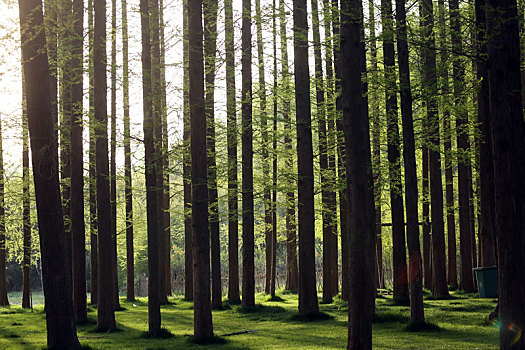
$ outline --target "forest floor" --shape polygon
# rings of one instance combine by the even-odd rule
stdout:
[[[346,347],[347,337],[347,304],[337,299],[332,304],[321,304],[319,309],[332,317],[325,320],[307,321],[299,320],[297,316],[297,294],[278,294],[282,301],[269,301],[266,295],[258,294],[256,299],[257,305],[254,311],[246,312],[236,305],[228,306],[222,311],[213,311],[214,333],[218,336],[247,330],[254,332],[222,337],[226,343],[205,346],[195,345],[189,340],[193,330],[193,316],[192,303],[183,300],[179,297],[170,298],[170,304],[162,307],[162,326],[172,333],[173,337],[165,339],[149,339],[144,336],[148,320],[146,299],[140,298],[133,303],[120,299],[124,310],[116,312],[116,320],[120,331],[102,334],[93,332],[96,321],[96,309],[89,306],[89,321],[83,325],[78,325],[78,335],[82,344],[91,349],[235,349],[340,349]],[[498,302],[494,299],[480,299],[475,295],[452,293],[452,298],[447,300],[434,300],[427,295],[424,302],[426,319],[440,328],[436,330],[415,333],[405,331],[411,310],[406,306],[394,306],[391,297],[380,296],[376,299],[377,311],[373,327],[373,349],[497,349],[499,331],[496,325],[488,322],[488,316]],[[42,304],[35,306],[33,311],[21,309],[18,305],[0,308],[0,349],[42,349],[46,343],[46,327]]]

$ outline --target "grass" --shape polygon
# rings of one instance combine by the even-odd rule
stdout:
[[[116,313],[117,325],[120,332],[94,333],[96,314],[96,309],[90,305],[89,322],[77,326],[80,341],[86,348],[97,349],[219,349],[223,350],[238,349],[340,349],[346,347],[347,335],[347,304],[336,296],[331,304],[320,305],[320,310],[329,316],[307,322],[297,316],[297,294],[279,293],[280,301],[269,301],[267,295],[257,294],[256,307],[248,313],[236,304],[222,311],[213,311],[214,332],[217,336],[230,335],[212,339],[206,344],[196,344],[193,340],[193,304],[178,297],[170,299],[171,304],[162,306],[162,327],[173,337],[161,338],[150,338],[144,335],[148,329],[147,300],[139,297],[135,302],[128,302],[123,298],[120,303],[127,310]],[[498,329],[486,319],[496,303],[490,299],[481,299],[468,295],[453,292],[454,300],[425,300],[425,317],[430,327],[411,332],[409,306],[394,306],[391,295],[376,300],[376,314],[373,326],[373,339],[374,349],[441,349],[445,348],[462,349],[498,349]],[[0,307],[0,349],[43,349],[46,344],[45,315],[42,311],[43,305],[34,305],[34,311],[22,309],[18,306]]]

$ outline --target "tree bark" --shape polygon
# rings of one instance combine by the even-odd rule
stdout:
[[[275,296],[277,268],[277,189],[278,161],[277,146],[278,100],[277,91],[278,87],[277,52],[277,7],[276,0],[273,0],[272,7],[272,24],[273,46],[273,111],[273,123],[272,146],[273,155],[272,168],[272,201],[271,205],[272,227],[271,231],[272,239],[271,271],[270,290],[270,294],[273,298]]]
[[[350,271],[349,299],[348,349],[372,349],[372,321],[375,293],[374,273],[375,255],[375,222],[373,188],[373,180],[371,170],[371,158],[367,93],[367,84],[361,80],[366,71],[362,2],[358,0],[342,0],[341,5],[341,74],[342,96],[341,101],[344,120],[344,130],[346,150],[347,178],[347,195],[351,197],[351,211],[354,215],[350,222],[352,226],[350,230],[349,243],[350,256],[348,264],[353,267]]]
[[[30,133],[35,191],[42,260],[44,292],[46,301],[47,344],[48,348],[79,349],[80,345],[77,338],[72,298],[72,286],[69,262],[66,251],[66,241],[60,195],[57,160],[58,156],[57,145],[55,138],[50,91],[50,75],[47,56],[45,49],[46,43],[41,2],[37,0],[20,0],[19,7],[23,64],[23,70],[28,83],[25,88],[27,105],[28,125]]]
[[[524,286],[525,272],[522,268],[525,258],[523,254],[525,247],[525,204],[522,200],[525,196],[525,187],[522,182],[525,177],[525,124],[523,117],[520,74],[519,18],[516,1],[512,0],[497,1],[487,0],[488,76],[490,96],[490,124],[492,128],[492,140],[494,175],[494,192],[495,222],[498,250],[499,319],[501,323],[500,334],[500,349],[525,349],[525,337],[516,335],[525,327],[525,290]]]
[[[2,121],[0,117],[0,306],[9,306],[9,302],[7,292],[6,263],[6,239],[5,232],[6,234],[5,215],[5,186],[4,169],[3,152]]]
[[[25,93],[25,86],[27,83],[24,72],[22,69],[23,88],[22,113],[22,142],[23,146],[22,155],[22,196],[23,247],[23,278],[22,301],[22,308],[31,308],[31,293],[30,280],[31,258],[32,247],[30,206],[29,177],[29,139],[27,119],[27,107]]]

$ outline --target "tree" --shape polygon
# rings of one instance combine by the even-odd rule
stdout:
[[[30,202],[29,181],[29,134],[27,122],[27,111],[25,94],[23,92],[22,135],[22,141],[23,145],[22,156],[22,205],[23,211],[22,215],[23,229],[23,279],[22,302],[22,308],[31,308],[31,293],[30,280],[31,258],[32,247],[31,230]],[[25,82],[24,73],[22,70],[23,82],[23,90],[25,90],[26,80]]]
[[[412,107],[412,96],[409,65],[409,53],[407,39],[407,30],[405,0],[396,0],[396,28],[399,74],[401,97],[401,109],[403,132],[403,154],[405,173],[405,195],[407,228],[406,230],[409,259],[409,267],[408,272],[409,282],[411,313],[411,322],[415,325],[425,323],[424,314],[421,255],[419,236],[417,172],[416,170],[415,143]]]
[[[209,209],[210,211],[209,218],[211,242],[212,296],[212,308],[222,308],[222,288],[220,254],[220,240],[219,217],[218,199],[217,182],[217,173],[215,139],[214,93],[215,75],[216,68],[215,63],[216,59],[217,21],[218,4],[216,0],[203,0],[204,29],[204,48],[205,70],[205,106],[207,118],[207,168],[209,185],[208,190]]]
[[[94,82],[94,113],[96,120],[95,128],[96,156],[96,198],[97,202],[98,266],[103,267],[112,267],[112,234],[109,174],[108,144],[107,133],[107,91],[106,68],[107,64],[106,47],[106,0],[94,0],[94,39],[93,50]],[[116,328],[114,312],[114,302],[113,293],[114,289],[112,268],[99,268],[98,273],[97,322],[97,329],[101,331],[111,330]]]
[[[349,263],[350,268],[349,300],[348,349],[372,349],[372,320],[375,291],[374,285],[375,223],[373,188],[373,180],[371,172],[371,158],[369,128],[368,105],[366,96],[367,86],[361,79],[366,70],[365,47],[364,43],[362,2],[358,0],[342,0],[341,5],[341,62],[342,107],[344,122],[347,174],[347,195],[350,196],[351,210],[354,216],[350,223],[349,247],[350,253]]]
[[[194,292],[194,335],[197,343],[213,336],[213,329],[211,309],[210,282],[210,234],[208,222],[208,195],[206,149],[206,120],[204,92],[204,72],[202,10],[202,0],[190,0],[188,4],[189,46],[189,100],[191,124],[191,145],[192,213],[193,240]]]
[[[126,237],[127,290],[127,301],[135,301],[134,280],[134,249],[133,210],[132,176],[131,161],[130,133],[129,96],[129,68],[128,33],[127,0],[122,0],[122,21],[123,79],[123,97],[124,145],[124,155],[125,159],[124,174],[125,183]]]
[[[272,169],[272,204],[271,208],[272,214],[272,255],[270,287],[270,294],[273,298],[275,296],[277,261],[277,181],[278,165],[277,142],[277,129],[278,107],[278,101],[277,90],[278,86],[277,65],[277,26],[276,21],[277,15],[276,10],[276,0],[273,0],[272,7],[272,27],[273,49],[273,124],[272,147],[273,154]]]
[[[141,54],[142,64],[143,96],[143,108],[144,120],[143,124],[144,132],[145,158],[146,201],[147,207],[147,231],[148,253],[148,315],[149,333],[153,336],[157,335],[161,330],[160,296],[159,257],[158,206],[156,187],[157,176],[156,172],[155,151],[154,126],[152,99],[152,60],[151,55],[152,51],[151,42],[151,31],[150,0],[141,0],[140,4],[141,20],[141,28],[142,50]]]
[[[71,139],[71,148],[70,152],[71,156],[71,201],[70,205],[72,244],[73,297],[76,317],[77,321],[83,321],[87,320],[87,312],[86,277],[84,202],[83,151],[83,55],[83,29],[84,9],[83,1],[79,0],[73,0],[74,35],[72,39],[72,55],[71,64],[73,81],[71,88],[72,112],[70,141]]]
[[[238,244],[238,185],[237,162],[237,134],[235,74],[234,35],[232,0],[225,0],[224,4],[225,18],[225,39],[226,61],[227,127],[228,178],[228,274],[229,278],[228,283],[228,299],[232,302],[236,303],[240,302],[239,287]]]
[[[523,182],[525,175],[525,125],[522,106],[520,72],[520,59],[519,20],[516,0],[499,1],[487,0],[488,76],[491,112],[489,125],[492,129],[492,137],[494,176],[494,193],[495,223],[498,251],[499,318],[502,325],[500,329],[500,349],[521,349],[525,347],[525,338],[517,336],[525,326],[525,303],[524,272],[520,267],[525,262],[523,252],[525,248],[525,204],[523,200],[525,193]]]
[[[253,156],[252,107],[252,78],[251,61],[252,57],[251,44],[251,4],[250,0],[242,0],[242,29],[241,46],[242,54],[241,58],[242,72],[242,134],[241,138],[242,146],[242,211],[243,229],[242,236],[243,242],[242,255],[243,266],[242,281],[242,304],[243,308],[250,308],[255,306],[254,254],[254,224],[253,201]]]
[[[297,136],[298,178],[298,212],[299,258],[299,314],[304,316],[319,313],[316,286],[314,240],[315,229],[313,159],[310,101],[308,55],[308,33],[306,0],[294,0],[293,7],[294,29],[294,53],[295,75],[296,122]]]
[[[397,102],[397,79],[395,71],[394,30],[392,7],[392,0],[381,0],[381,15],[383,30],[384,75],[386,86],[386,103],[387,137],[390,195],[392,224],[393,260],[394,300],[404,304],[408,303],[409,297],[406,257],[405,240],[405,226],[403,200],[403,190],[401,174],[400,143],[399,134],[399,126]]]
[[[6,239],[5,232],[6,234],[5,219],[5,188],[4,169],[3,152],[2,121],[0,117],[0,306],[8,306],[9,304],[7,292],[6,265]]]
[[[32,154],[33,171],[42,260],[44,291],[46,299],[47,344],[48,348],[79,349],[80,345],[77,338],[72,298],[71,276],[69,262],[66,251],[66,240],[60,196],[60,188],[58,176],[58,165],[56,161],[58,157],[57,144],[55,138],[50,91],[50,74],[47,55],[45,50],[46,44],[41,1],[35,0],[20,0],[19,7],[23,70],[28,83],[25,87],[26,102]]]
[[[431,212],[432,238],[432,295],[441,297],[449,295],[446,277],[446,272],[444,232],[443,209],[443,196],[441,171],[439,125],[437,110],[437,102],[435,94],[437,85],[436,66],[436,55],[434,35],[434,19],[432,2],[428,0],[420,0],[420,10],[422,34],[422,38],[424,38],[424,45],[422,49],[423,63],[423,84],[426,88],[424,99],[426,110],[426,136],[429,143],[428,147],[429,161]]]
[[[284,0],[279,0],[280,33],[282,72],[283,109],[282,111],[284,123],[284,141],[286,152],[285,168],[289,170],[286,174],[291,178],[290,174],[293,168],[292,142],[292,138],[290,108],[290,76],[288,64],[287,34],[286,31],[286,16]],[[288,180],[286,196],[286,275],[286,290],[296,292],[298,289],[298,269],[296,249],[296,234],[295,211],[295,194],[292,185],[292,181]]]

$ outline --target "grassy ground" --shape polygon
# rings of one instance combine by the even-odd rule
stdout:
[[[106,334],[92,333],[95,326],[96,310],[90,307],[88,324],[78,326],[78,333],[81,343],[95,349],[205,349],[340,349],[346,347],[347,331],[347,306],[337,299],[333,304],[320,305],[321,310],[333,317],[329,320],[304,322],[297,319],[297,295],[282,294],[283,301],[271,302],[261,293],[257,298],[258,307],[252,312],[243,312],[239,306],[232,306],[222,311],[213,311],[214,333],[220,335],[247,330],[256,332],[223,337],[227,342],[221,345],[199,346],[191,343],[188,336],[192,334],[193,320],[192,304],[179,298],[169,299],[173,303],[162,307],[162,325],[175,336],[168,339],[146,339],[141,336],[147,329],[147,306],[145,298],[132,303],[121,300],[122,305],[127,310],[116,312],[116,318],[120,332]],[[373,328],[374,349],[497,349],[498,329],[487,321],[487,315],[495,308],[496,300],[478,299],[471,295],[455,294],[452,300],[425,300],[425,309],[427,320],[439,326],[440,330],[415,333],[405,331],[409,315],[409,307],[392,305],[392,301],[389,297],[378,298],[376,319]],[[18,306],[0,307],[0,349],[42,349],[46,342],[45,316],[42,305],[36,305],[33,311],[25,311]]]

